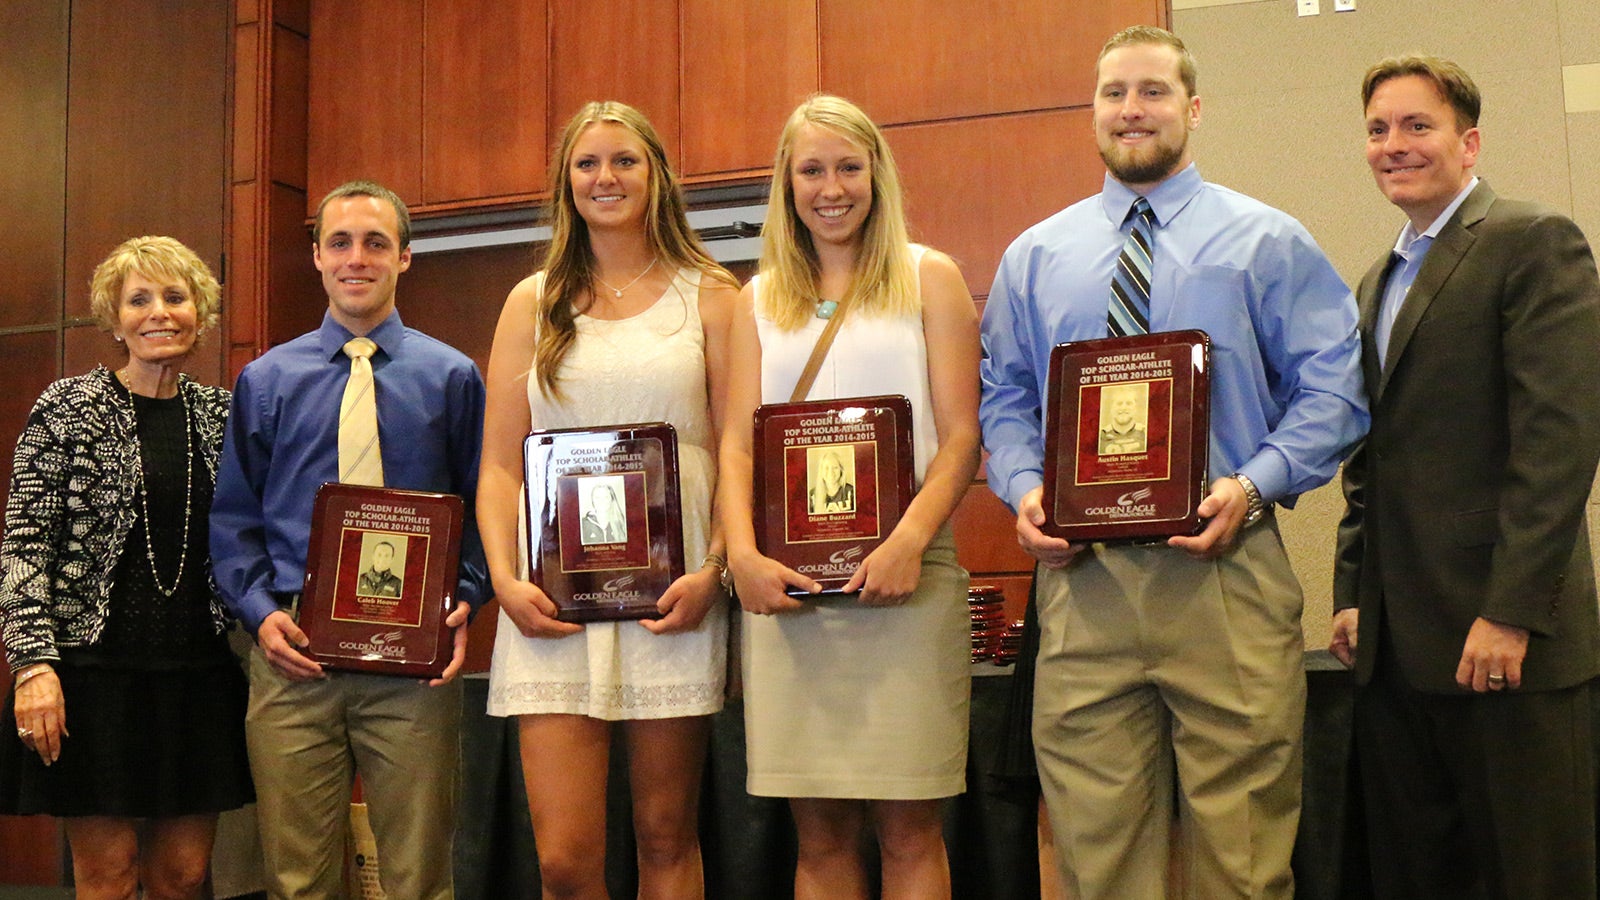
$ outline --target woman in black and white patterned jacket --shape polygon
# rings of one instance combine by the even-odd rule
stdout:
[[[207,522],[230,395],[223,389],[198,385],[180,372],[200,333],[216,322],[220,288],[203,262],[183,244],[164,236],[125,241],[95,270],[90,301],[99,324],[127,347],[128,363],[114,372],[101,368],[51,384],[36,404],[18,441],[0,551],[0,635],[14,679],[12,699],[0,712],[0,814],[51,814],[66,818],[79,896],[133,896],[140,885],[150,897],[196,896],[205,878],[218,813],[253,799],[243,735],[247,686],[226,639],[227,617],[210,575]]]

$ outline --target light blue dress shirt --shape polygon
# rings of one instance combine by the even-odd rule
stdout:
[[[1265,501],[1291,505],[1299,494],[1327,482],[1368,426],[1354,298],[1304,227],[1288,215],[1224,187],[1205,183],[1193,164],[1145,194],[1157,216],[1152,278],[1151,331],[1201,329],[1211,337],[1211,420],[1209,472],[1213,480],[1240,471],[1256,484]],[[1024,494],[1042,485],[1044,443],[1041,419],[1051,348],[1058,343],[1105,337],[1109,284],[1125,235],[1122,225],[1136,194],[1108,175],[1102,193],[1073,205],[1021,234],[1003,256],[984,312],[981,417],[991,489],[1015,510]]]
[[[1392,252],[1397,259],[1390,269],[1374,329],[1374,345],[1380,365],[1386,367],[1389,339],[1399,311],[1424,261],[1434,239],[1479,182],[1479,178],[1475,176],[1421,235],[1417,234],[1414,225],[1408,221],[1397,240]]]
[[[302,591],[314,496],[321,483],[337,481],[338,412],[351,365],[341,349],[354,335],[326,313],[320,329],[274,348],[244,368],[235,386],[210,520],[211,554],[219,591],[236,616],[254,633],[264,618],[279,607],[279,596]],[[466,510],[456,599],[477,609],[489,595],[487,570],[473,514],[486,390],[477,366],[465,355],[419,331],[404,327],[396,311],[368,335],[379,347],[372,358],[380,443],[386,487],[460,494]]]

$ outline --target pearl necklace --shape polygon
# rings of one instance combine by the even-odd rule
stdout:
[[[189,549],[193,494],[193,457],[191,412],[186,395],[180,387],[178,392],[184,411],[185,467],[186,472],[184,522],[178,569],[170,588],[162,584],[155,557],[151,535],[153,525],[149,512],[142,453],[135,428],[134,435],[134,449],[140,459],[138,489],[141,510],[145,525],[145,546],[147,560],[155,587],[162,596],[170,598],[175,594],[181,584]],[[126,376],[118,372],[119,379],[126,381]]]
[[[620,299],[625,291],[630,288],[639,281],[647,274],[654,269],[660,258],[655,258],[641,273],[621,288],[616,288],[601,278],[597,272],[594,275],[595,280],[612,292],[615,298]]]

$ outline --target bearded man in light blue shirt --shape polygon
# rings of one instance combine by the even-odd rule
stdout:
[[[1098,59],[1094,133],[1108,171],[1103,190],[1029,229],[1006,250],[985,310],[982,418],[991,488],[1017,512],[1017,540],[1039,563],[1036,602],[1042,631],[1036,678],[1033,737],[1063,877],[1081,898],[1164,897],[1174,792],[1186,839],[1187,890],[1199,897],[1291,897],[1294,889],[1290,862],[1299,814],[1304,703],[1300,590],[1271,510],[1328,481],[1367,426],[1354,299],[1303,226],[1283,213],[1199,177],[1188,138],[1201,119],[1194,62],[1178,37],[1141,25],[1111,37]],[[1201,329],[1211,337],[1210,491],[1197,510],[1207,522],[1200,533],[1153,545],[1072,544],[1041,533],[1045,400],[1050,349],[1057,343],[1106,337],[1113,270],[1129,233],[1129,210],[1141,196],[1155,213],[1147,317],[1149,332]]]

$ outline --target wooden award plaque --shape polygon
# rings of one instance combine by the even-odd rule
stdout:
[[[1191,330],[1064,343],[1052,349],[1045,415],[1044,495],[1045,533],[1072,541],[1149,540],[1196,533],[1204,526],[1196,510],[1206,494],[1209,440],[1209,338],[1203,331]]]
[[[558,607],[558,620],[572,622],[660,618],[657,602],[673,581],[685,574],[676,434],[670,423],[642,423],[595,428],[534,431],[524,443],[529,575]]]
[[[452,659],[454,643],[445,619],[452,608],[459,575],[459,558],[464,516],[462,499],[455,495],[333,483],[324,484],[315,496],[305,581],[297,622],[310,641],[309,656],[327,668],[424,678],[439,678]]]
[[[861,561],[889,535],[910,502],[913,492],[914,460],[910,403],[901,395],[761,405],[755,413],[753,497],[758,548],[765,555],[822,584],[824,594],[840,595]],[[802,598],[816,596],[790,588],[789,594]]]

